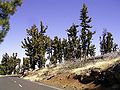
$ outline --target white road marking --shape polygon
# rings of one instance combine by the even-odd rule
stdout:
[[[14,81],[15,83],[17,82],[15,81]]]
[[[21,86],[23,85],[19,84],[20,87],[23,87]]]

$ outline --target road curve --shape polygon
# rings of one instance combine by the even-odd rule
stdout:
[[[42,84],[35,83],[30,81],[21,79],[17,77],[12,77],[8,76],[10,77],[0,77],[0,90],[62,90],[57,88],[56,88]]]

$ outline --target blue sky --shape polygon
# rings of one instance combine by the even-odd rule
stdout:
[[[114,41],[120,45],[120,40],[119,42],[120,34],[119,36],[120,24],[120,0],[23,0],[23,5],[20,7],[18,9],[15,15],[12,16],[10,20],[11,28],[3,43],[0,46],[0,58],[1,58],[3,54],[7,52],[7,53],[11,55],[12,53],[17,52],[19,57],[22,59],[25,55],[24,49],[21,48],[21,42],[26,36],[26,29],[30,28],[33,24],[36,24],[39,28],[40,21],[43,21],[44,25],[48,25],[47,35],[48,35],[53,38],[55,36],[67,38],[67,35],[65,30],[69,28],[72,24],[72,23],[79,24],[80,24],[80,20],[79,19],[80,15],[80,11],[82,7],[83,3],[85,3],[88,7],[88,14],[91,18],[92,16],[92,21],[91,25],[93,26],[92,31],[96,30],[96,34],[94,35],[93,44],[95,44],[97,48],[97,53],[98,55],[99,45],[99,36],[102,34],[103,28],[107,28],[107,30],[113,33]]]

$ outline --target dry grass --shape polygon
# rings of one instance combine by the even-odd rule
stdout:
[[[72,74],[76,74],[78,75],[82,74],[80,75],[88,74],[91,69],[98,69],[102,71],[103,71],[112,66],[115,65],[115,64],[120,62],[120,57],[116,57],[118,58],[114,58],[110,60],[109,58],[105,59],[104,61],[102,60],[98,60],[98,62],[93,62],[85,63],[84,66],[80,65],[81,63],[80,61],[76,62],[74,62],[68,61],[63,64],[56,66],[58,67],[50,68],[46,68],[36,71],[32,71],[32,72],[30,71],[28,76],[24,77],[24,79],[30,79],[32,81],[37,81],[46,79],[50,77],[51,76],[59,74],[68,72]]]
[[[73,62],[74,61],[67,61],[63,64],[61,64],[56,67],[49,68],[45,68],[40,70],[34,71],[30,71],[28,76],[24,77],[24,79],[27,79],[33,81],[42,82],[46,84],[58,86],[66,89],[68,88],[68,90],[81,90],[81,88],[94,87],[94,85],[92,84],[87,86],[83,84],[79,83],[79,81],[78,81],[73,78],[70,78],[75,76],[73,75],[89,75],[89,74],[91,71],[91,69],[96,69],[102,71],[103,71],[117,64],[118,63],[120,63],[120,55],[115,55],[115,54],[113,55],[111,54],[107,56],[109,56],[109,57],[102,59],[83,61],[85,60],[77,60]],[[74,83],[75,85],[72,84]]]
[[[88,73],[90,69],[98,69],[102,71],[103,71],[109,68],[117,63],[119,63],[120,61],[120,57],[115,58],[110,60],[109,59],[104,61],[102,61],[93,63],[89,63],[84,67],[72,69],[72,73],[74,73],[78,75],[83,74],[84,74]]]

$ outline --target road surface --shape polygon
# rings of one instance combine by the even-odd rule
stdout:
[[[60,89],[49,86],[42,84],[35,83],[30,81],[21,79],[17,77],[12,77],[9,76],[5,77],[0,77],[0,90],[60,90]]]

